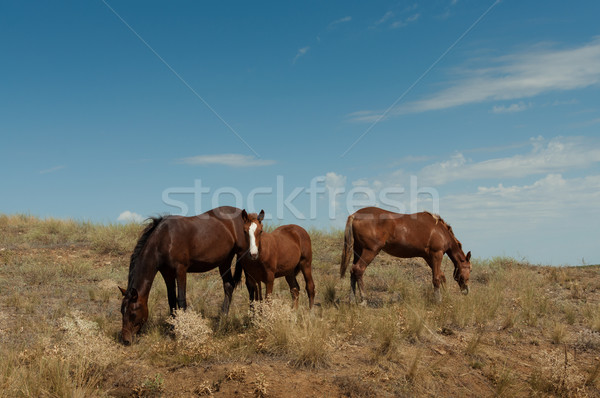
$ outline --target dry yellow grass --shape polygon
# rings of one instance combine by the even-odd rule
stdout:
[[[535,267],[506,258],[473,261],[472,294],[463,297],[452,281],[446,287],[441,305],[432,301],[431,272],[420,260],[400,260],[381,254],[366,271],[365,281],[370,301],[366,308],[349,303],[349,281],[337,278],[342,240],[341,234],[312,231],[314,258],[313,265],[318,304],[311,312],[303,290],[298,311],[292,309],[286,282],[278,281],[272,302],[259,303],[250,312],[246,291],[236,291],[230,315],[225,321],[218,318],[223,292],[217,271],[188,277],[188,299],[190,310],[169,317],[165,286],[157,276],[150,298],[150,319],[135,345],[123,348],[117,340],[121,322],[119,284],[126,284],[129,254],[141,229],[139,225],[95,225],[83,222],[39,219],[24,215],[0,217],[0,397],[31,396],[152,396],[211,395],[284,396],[301,391],[305,396],[549,396],[598,396],[600,367],[600,267],[566,268]],[[444,272],[451,276],[452,264],[444,261]]]

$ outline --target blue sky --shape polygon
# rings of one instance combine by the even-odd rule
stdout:
[[[549,265],[599,263],[600,173],[600,2],[580,0],[575,7],[559,1],[540,2],[443,0],[438,1],[265,3],[229,2],[4,2],[0,14],[0,135],[1,212],[108,222],[182,211],[173,201],[184,203],[189,215],[212,208],[212,202],[266,210],[277,224],[292,223],[321,228],[342,227],[349,212],[371,203],[395,210],[436,210],[451,224],[465,247],[479,257],[507,255]],[[194,195],[191,188],[199,184],[210,191]],[[308,193],[312,180],[318,189],[313,201]]]

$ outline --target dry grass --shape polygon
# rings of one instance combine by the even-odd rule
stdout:
[[[570,268],[536,267],[507,258],[473,261],[471,294],[463,297],[450,277],[440,305],[433,300],[430,269],[419,260],[401,260],[380,254],[364,275],[370,305],[363,307],[349,303],[349,281],[338,279],[338,264],[343,236],[338,232],[311,231],[314,252],[313,273],[317,286],[317,306],[309,312],[306,294],[302,291],[299,309],[293,311],[286,282],[277,280],[273,301],[260,303],[250,312],[246,291],[236,291],[229,318],[221,320],[218,313],[223,294],[218,272],[188,276],[188,310],[170,318],[163,279],[157,277],[150,296],[150,318],[134,346],[122,347],[117,340],[121,321],[119,284],[126,284],[128,257],[142,228],[138,225],[96,225],[80,221],[42,220],[25,215],[0,216],[0,397],[29,396],[235,396],[287,396],[301,392],[308,396],[524,396],[599,396],[600,310],[600,267]],[[452,265],[446,260],[442,268],[447,276],[452,274]]]

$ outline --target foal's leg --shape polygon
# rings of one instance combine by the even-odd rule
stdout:
[[[367,267],[372,261],[378,253],[379,253],[380,249],[372,250],[374,249],[363,249],[360,255],[355,254],[355,262],[352,268],[351,273],[352,292],[355,294],[355,287],[356,283],[358,283],[361,305],[367,305],[366,295],[366,291],[364,285],[363,279],[363,275]]]
[[[265,295],[265,299],[268,300],[270,295],[271,295],[273,290],[275,277],[273,272],[267,272],[267,279],[265,283],[266,287]]]
[[[429,258],[425,259],[428,263],[432,270],[432,280],[434,288],[434,297],[437,302],[441,302],[442,298],[440,290],[440,286],[445,286],[446,280],[445,276],[442,271],[441,266],[442,260],[444,253],[440,251],[431,254]]]
[[[286,276],[285,278],[290,288],[290,290],[292,297],[293,302],[292,305],[293,308],[297,308],[298,306],[299,292],[299,285],[297,281],[296,276],[293,274]]]
[[[300,263],[300,269],[304,277],[305,283],[305,287],[308,295],[309,301],[309,308],[312,308],[314,304],[315,290],[315,285],[312,276],[311,259],[302,259]]]

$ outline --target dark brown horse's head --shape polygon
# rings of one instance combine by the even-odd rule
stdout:
[[[122,318],[122,328],[121,337],[124,344],[129,346],[132,342],[134,337],[139,331],[148,318],[148,308],[147,303],[139,297],[138,292],[134,287],[127,290],[119,288],[123,296],[121,308]]]
[[[460,254],[456,255],[454,263],[455,267],[454,272],[454,278],[457,282],[463,294],[469,294],[469,280],[470,274],[472,267],[470,262],[471,254],[470,250],[465,257],[464,253],[460,249]]]
[[[261,235],[263,231],[262,222],[265,214],[263,209],[258,215],[255,213],[248,214],[245,209],[242,212],[242,219],[244,223],[244,230],[248,238],[250,255],[253,260],[257,260],[259,256],[259,251]]]

